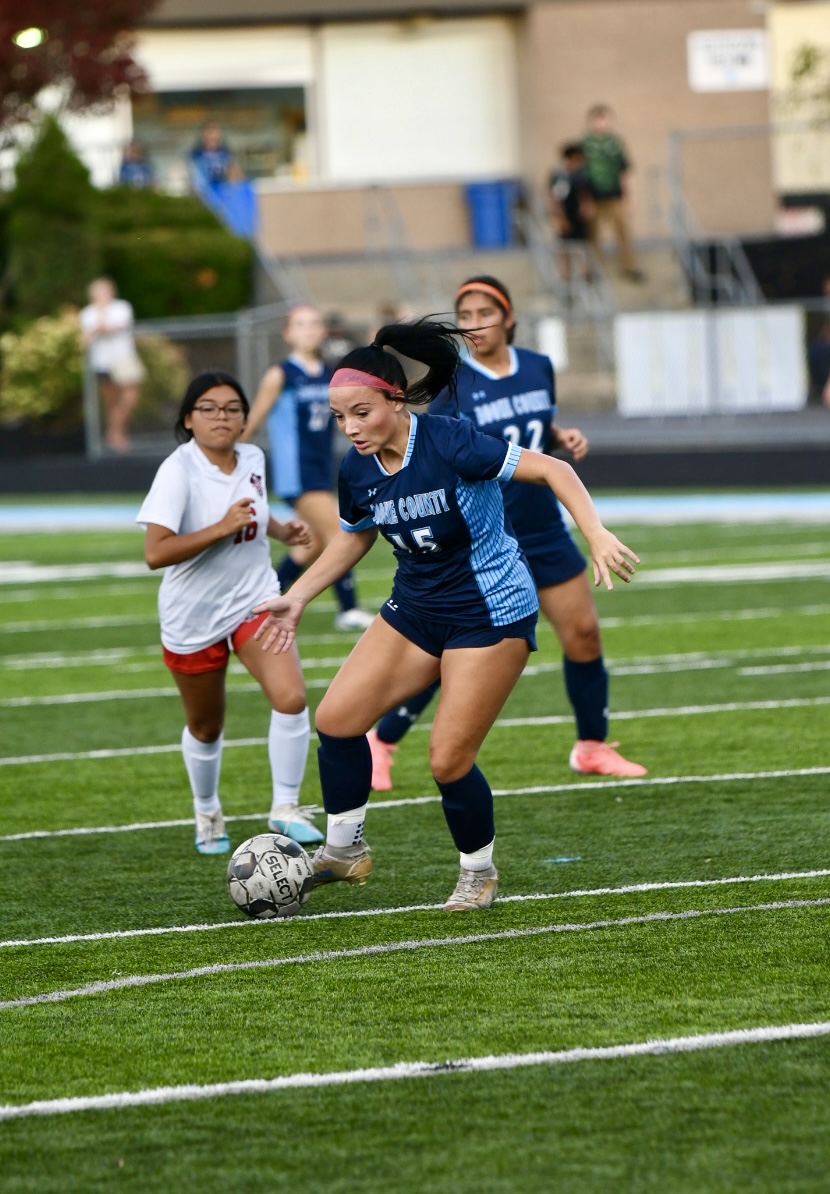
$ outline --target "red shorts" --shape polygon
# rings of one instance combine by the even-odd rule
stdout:
[[[171,671],[193,675],[222,670],[227,666],[231,649],[237,652],[252,636],[269,615],[265,612],[245,621],[226,639],[196,652],[183,654],[175,653],[163,647],[164,662]]]

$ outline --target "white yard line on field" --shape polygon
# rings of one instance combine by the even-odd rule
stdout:
[[[822,707],[830,704],[830,696],[762,701],[734,702],[720,704],[623,711],[615,711],[613,716],[615,721],[719,714],[729,712],[774,711],[778,710]],[[180,742],[156,745],[119,748],[104,748],[96,750],[19,756],[0,756],[0,766],[33,765],[56,762],[94,760],[169,753],[181,750]],[[509,729],[566,725],[573,722],[572,714],[498,719],[492,729]],[[224,740],[223,749],[260,746],[268,744],[265,737]],[[421,723],[412,727],[412,732],[428,732],[432,725]]]
[[[765,607],[670,613],[620,617],[610,616],[601,618],[604,629],[627,629],[686,624],[703,625],[709,623],[762,620],[815,616],[824,617],[830,614],[830,604],[813,604],[791,607]],[[122,625],[154,625],[158,620],[154,617],[130,617],[113,616],[111,620],[105,617],[45,620],[0,624],[0,633],[16,634],[53,630],[59,632],[76,629],[116,627]],[[301,649],[311,646],[351,645],[358,632],[317,633],[301,628],[298,640]],[[90,652],[55,653],[48,657],[55,661],[54,666],[79,666],[86,661],[86,656],[94,656],[93,662],[107,662],[94,650]],[[11,659],[23,666],[27,656],[0,656],[0,666],[11,666]],[[149,650],[159,652],[159,647],[143,648],[115,648],[115,650],[134,654]],[[552,635],[552,629],[542,620],[537,629],[537,635]],[[321,612],[335,608],[319,602],[314,608]]]
[[[76,988],[51,991],[0,1001],[0,1011],[54,1003],[119,991],[188,980],[294,965],[305,965],[384,955],[526,939],[557,934],[602,930],[671,922],[687,922],[709,917],[806,909],[830,906],[830,897],[810,900],[786,900],[743,906],[656,912],[619,918],[606,918],[588,922],[562,923],[456,936],[404,940],[336,950],[324,950],[273,958],[214,964],[163,973],[139,974],[92,982]]]
[[[218,930],[247,928],[273,932],[277,925],[302,924],[312,921],[383,917],[420,912],[443,912],[443,903],[303,914],[295,920],[263,920],[241,919],[213,923],[167,926],[46,937],[31,939],[11,939],[0,942],[0,948],[30,947],[130,939],[141,937],[199,933]],[[830,877],[830,869],[692,880],[646,882],[613,887],[578,889],[561,892],[500,896],[498,904],[628,895],[657,891],[704,888],[759,883],[772,883]]]
[[[719,670],[737,667],[740,675],[771,674],[830,669],[830,660],[739,668],[740,661],[752,659],[786,658],[793,661],[801,656],[830,654],[830,643],[812,646],[742,649],[715,654],[700,652],[678,653],[641,658],[637,664],[627,664],[605,658],[612,676],[647,675],[660,675],[702,670]],[[165,687],[105,690],[37,696],[20,696],[0,699],[0,708],[10,708],[81,704],[130,699],[156,699],[160,697],[179,697],[178,691],[171,683]],[[530,665],[525,668],[520,679],[561,672],[561,661]],[[304,671],[333,669],[342,665],[343,657],[320,659],[306,658],[303,663]],[[228,692],[254,694],[261,691],[258,684],[241,682],[229,684]],[[247,675],[244,669],[235,670],[234,675]],[[117,652],[113,661],[123,653]]]
[[[610,778],[509,789],[493,789],[493,795],[500,798],[515,796],[580,792],[617,791],[622,788],[646,788],[684,785],[799,778],[830,774],[830,766],[808,768],[772,770],[766,771],[636,778]],[[0,836],[0,843],[26,840],[122,833],[193,826],[192,818],[132,823],[119,825],[75,827],[58,829],[24,831]],[[438,803],[441,799],[438,794],[370,801],[370,809],[384,810]],[[267,811],[225,816],[225,822],[267,821]],[[167,751],[180,750],[179,743],[163,748]],[[319,811],[315,806],[307,806],[314,812]],[[254,740],[259,744],[264,744],[264,740]]]
[[[35,1101],[25,1104],[0,1106],[0,1121],[37,1116],[47,1116],[98,1110],[117,1110],[141,1106],[154,1106],[238,1095],[268,1094],[286,1090],[333,1087],[471,1073],[480,1073],[595,1061],[621,1060],[632,1057],[676,1055],[745,1045],[820,1038],[830,1034],[830,1021],[755,1027],[603,1046],[573,1047],[565,1050],[459,1058],[439,1061],[401,1062],[388,1066],[329,1072],[302,1072],[271,1078],[257,1078],[207,1084],[190,1084]]]

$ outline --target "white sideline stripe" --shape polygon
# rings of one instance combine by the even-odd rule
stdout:
[[[304,924],[310,921],[379,917],[420,912],[443,911],[443,903],[340,911],[303,915],[296,920],[259,921],[250,919],[176,926],[161,926],[148,928],[46,937],[34,939],[12,939],[0,942],[0,948],[21,947],[128,939],[138,937],[193,933],[234,928],[258,928],[270,932],[277,926],[291,923]],[[575,890],[552,893],[537,893],[499,897],[500,904],[646,893],[652,891],[692,889],[763,882],[779,882],[830,876],[830,869],[682,881],[656,881],[615,887]]]
[[[698,583],[710,584],[751,583],[786,581],[792,579],[821,579],[830,578],[830,560],[818,561],[803,561],[691,566],[663,568],[650,571],[646,568],[637,573],[637,585],[652,586]]]
[[[740,661],[755,658],[787,658],[791,660],[804,655],[830,654],[830,643],[806,647],[752,648],[714,654],[699,652],[676,653],[643,658],[636,664],[627,664],[606,658],[606,662],[613,676],[664,674],[698,670],[737,668],[740,675],[761,675],[830,669],[830,660],[825,660],[777,665],[740,666]],[[130,699],[156,699],[160,697],[179,697],[178,689],[171,685],[162,687],[104,690],[36,696],[22,696],[0,699],[0,708],[18,708],[91,703]],[[527,666],[519,679],[561,672],[561,662],[555,661]],[[304,659],[303,671],[340,667],[345,657]],[[228,684],[228,691],[247,694],[261,692],[259,685],[253,682]],[[27,657],[19,657],[23,663]]]
[[[602,919],[591,922],[566,923],[485,933],[398,941],[338,950],[313,951],[305,954],[230,963],[218,963],[171,972],[127,976],[117,979],[95,981],[80,987],[54,991],[0,1001],[0,1010],[64,1002],[72,999],[172,982],[248,971],[343,960],[360,957],[373,957],[402,952],[524,939],[554,934],[625,927],[661,922],[681,922],[707,917],[830,906],[830,898],[778,901],[754,905],[708,909],[690,909],[678,912],[661,911],[635,916]]]
[[[729,712],[767,711],[819,707],[830,705],[830,695],[814,697],[687,706],[613,712],[613,720],[618,721],[714,714]],[[102,748],[97,750],[20,756],[0,756],[0,766],[29,765],[56,762],[94,760],[169,753],[181,750],[180,742],[150,746],[140,746],[124,748]],[[573,724],[573,714],[535,717],[497,719],[492,729],[510,729]],[[225,740],[224,749],[240,747],[258,747],[268,744],[265,737]],[[412,727],[413,732],[430,732],[432,723],[420,723]]]
[[[25,1104],[0,1106],[0,1121],[28,1117],[57,1115],[84,1111],[107,1110],[199,1100],[235,1095],[270,1093],[288,1089],[329,1087],[429,1077],[460,1073],[481,1073],[547,1065],[557,1065],[588,1061],[617,1060],[642,1056],[662,1056],[752,1044],[819,1038],[830,1034],[830,1021],[749,1028],[604,1046],[570,1048],[566,1050],[448,1059],[442,1062],[400,1062],[390,1066],[365,1068],[346,1071],[297,1073],[269,1079],[250,1079],[200,1085],[192,1084],[36,1101]]]
[[[809,616],[827,616],[830,612],[830,605],[809,605],[788,608],[778,607],[653,615],[641,615],[630,617],[602,617],[602,626],[607,629],[620,629],[683,624],[699,625],[727,621],[746,621]],[[159,646],[116,648],[73,652],[31,653],[0,658],[0,667],[15,670],[29,670],[34,667],[60,667],[103,666],[131,655],[151,654],[159,657]],[[340,632],[333,635],[301,630],[298,642],[302,651],[307,646],[336,645],[351,642],[349,632]],[[56,620],[50,623],[14,624],[16,633],[30,629],[52,629],[61,631],[80,627],[70,622]],[[537,635],[543,637],[554,633],[546,622],[541,622],[537,629]],[[136,619],[135,624],[156,624],[156,618]],[[0,625],[0,633],[9,627]],[[95,619],[96,623],[103,624],[103,619]]]
[[[738,669],[741,676],[749,677],[812,672],[817,671],[830,670],[830,661],[816,661],[785,665],[751,666]]]
[[[620,788],[641,788],[689,784],[794,778],[830,774],[830,766],[796,769],[783,769],[767,771],[638,778],[607,778],[603,780],[576,781],[565,784],[541,785],[507,789],[492,789],[495,797],[592,791],[616,791]],[[34,839],[109,834],[192,826],[192,818],[104,826],[77,827],[49,830],[31,830],[0,836],[0,843]],[[371,800],[369,807],[374,810],[431,804],[441,801],[440,795]],[[226,822],[267,820],[267,812],[224,816]],[[306,806],[313,812],[323,812],[318,806]],[[178,744],[168,749],[180,749]]]
[[[795,560],[787,562],[779,561],[678,566],[650,570],[646,567],[638,575],[638,583],[646,585],[660,585],[680,583],[749,583],[830,577],[830,563],[826,560]],[[0,564],[0,585],[51,583],[57,581],[86,580],[102,578],[131,579],[138,578],[153,579],[143,561],[46,565],[11,561]]]

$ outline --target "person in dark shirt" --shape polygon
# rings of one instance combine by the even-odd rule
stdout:
[[[151,187],[155,181],[152,168],[146,157],[143,145],[137,141],[131,141],[125,148],[119,170],[118,181],[119,185],[137,188]]]
[[[233,156],[225,140],[221,127],[216,122],[204,125],[199,141],[191,151],[189,156],[191,165],[198,173],[201,181],[212,187],[229,179],[233,160]]]
[[[562,145],[560,165],[551,172],[548,188],[549,207],[554,230],[561,245],[559,257],[559,269],[562,277],[568,280],[574,275],[574,264],[583,277],[589,275],[588,245],[590,237],[590,223],[593,213],[593,202],[584,169],[585,159],[582,145],[576,141]]]

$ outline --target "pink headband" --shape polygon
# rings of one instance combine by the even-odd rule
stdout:
[[[335,372],[329,384],[329,388],[337,388],[361,386],[383,391],[402,398],[404,397],[403,391],[398,387],[374,375],[360,370],[349,368],[339,368]]]

